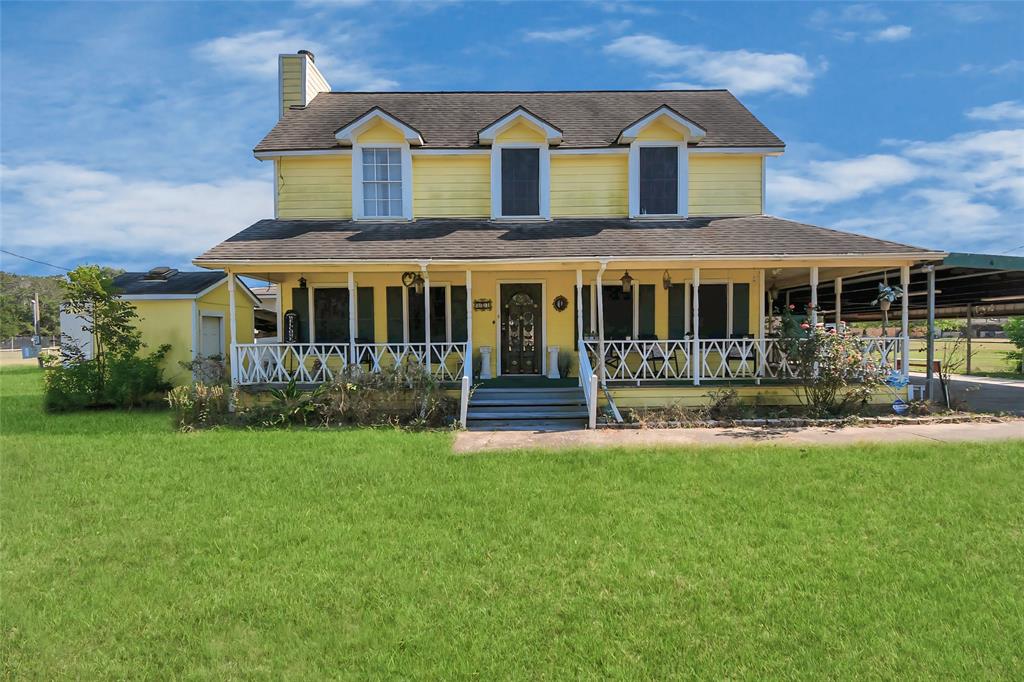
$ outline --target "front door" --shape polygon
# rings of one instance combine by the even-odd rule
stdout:
[[[537,374],[541,373],[542,331],[541,302],[542,288],[540,284],[501,284],[501,335],[502,340],[501,357],[502,374]]]

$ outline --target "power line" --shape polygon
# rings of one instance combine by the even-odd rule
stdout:
[[[1002,255],[1008,254],[1021,249],[1024,249],[1024,244],[1021,245],[1013,248],[1006,251],[1004,251]]]
[[[31,262],[50,267],[67,272],[71,270],[65,267],[34,259],[2,249],[0,249],[0,252],[12,256]]]

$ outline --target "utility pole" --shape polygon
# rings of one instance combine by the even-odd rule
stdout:
[[[32,301],[33,317],[34,333],[32,341],[36,351],[36,355],[39,366],[42,367],[43,363],[40,351],[41,347],[40,326],[40,308],[38,292],[36,292]]]

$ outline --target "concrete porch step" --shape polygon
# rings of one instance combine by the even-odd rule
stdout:
[[[476,419],[499,419],[512,420],[535,419],[586,418],[588,414],[585,407],[573,406],[549,406],[535,407],[513,406],[496,406],[492,407],[476,408],[471,407],[468,411],[467,418],[471,420]]]
[[[532,420],[495,420],[486,419],[482,420],[470,420],[467,430],[474,431],[532,431],[545,432],[578,430],[586,428],[587,423],[585,419]]]

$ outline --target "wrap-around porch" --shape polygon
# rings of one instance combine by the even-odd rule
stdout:
[[[841,277],[834,278],[839,294],[832,302],[817,301],[819,266],[746,269],[703,267],[623,267],[605,260],[587,266],[540,271],[456,268],[421,263],[407,270],[267,274],[281,286],[277,339],[232,346],[231,379],[235,386],[261,386],[295,382],[309,385],[332,380],[340,370],[376,372],[391,365],[420,365],[439,381],[464,384],[512,374],[578,377],[586,392],[594,385],[640,385],[658,383],[699,386],[707,382],[779,383],[793,379],[793,370],[773,316],[774,295],[780,283],[807,282],[811,289],[810,306],[796,313],[810,325],[837,324],[841,318]],[[907,368],[908,305],[902,296],[898,336],[863,338],[864,362]],[[901,281],[909,279],[909,265],[901,267]]]

